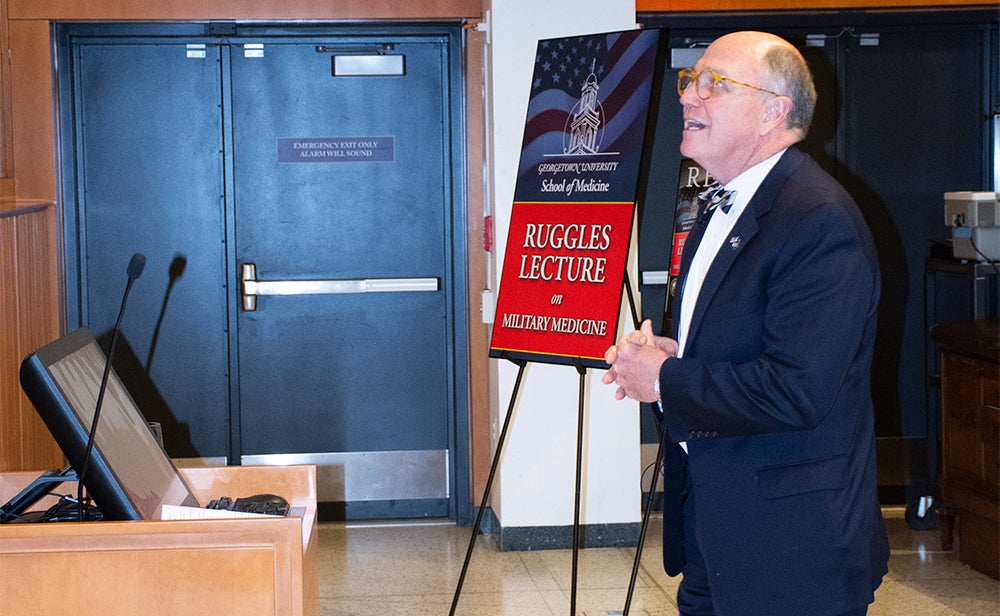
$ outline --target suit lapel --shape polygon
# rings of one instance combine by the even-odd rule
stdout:
[[[756,195],[748,205],[725,241],[719,249],[706,274],[703,282],[692,314],[687,337],[686,348],[690,349],[696,336],[704,314],[720,287],[728,271],[746,243],[750,241],[759,229],[756,217],[752,215],[751,205],[758,199]]]

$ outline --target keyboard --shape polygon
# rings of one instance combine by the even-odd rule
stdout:
[[[206,508],[213,509],[260,514],[282,516],[288,515],[290,509],[289,504],[282,499],[263,499],[254,497],[238,498],[234,500],[229,497],[224,496],[216,500],[212,500]]]

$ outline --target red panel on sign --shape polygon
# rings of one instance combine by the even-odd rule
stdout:
[[[554,203],[516,202],[513,207],[490,353],[494,357],[523,357],[557,363],[572,363],[578,359],[583,365],[604,366],[603,353],[615,340],[634,211],[634,203]]]

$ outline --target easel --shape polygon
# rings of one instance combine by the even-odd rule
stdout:
[[[498,467],[511,417],[526,365],[528,360],[507,358],[518,366],[518,372],[510,399],[483,495],[472,531],[461,573],[456,588],[449,615],[454,616],[477,537],[481,526],[482,518],[487,506],[495,474]],[[578,556],[580,540],[580,515],[583,451],[585,378],[587,367],[577,360],[574,365],[579,375],[577,447],[574,507],[574,523],[572,553],[570,615],[576,614],[576,597],[578,570]],[[624,616],[628,615],[641,559],[642,549],[651,513],[656,480],[659,475],[663,456],[662,439],[659,440],[649,496],[643,515],[638,542],[623,612]],[[624,279],[624,288],[627,296],[634,325],[638,329],[639,323],[628,275]]]
[[[549,363],[573,365],[580,374],[570,616],[575,613],[580,524],[586,367],[607,367],[603,355],[621,318],[622,286],[627,293],[636,329],[640,327],[627,274],[629,246],[637,221],[636,212],[651,166],[652,132],[655,127],[667,46],[658,29],[631,29],[626,31],[540,40],[531,82],[536,86],[528,102],[528,116],[506,240],[508,249],[503,254],[503,282],[497,297],[489,357],[513,361],[519,368],[450,612],[454,616],[472,552],[488,502],[526,363],[550,358]],[[574,86],[551,79],[544,49],[550,45],[570,45],[574,54],[586,47],[581,57],[595,71]],[[604,128],[608,120],[600,100],[617,99],[614,135],[604,148]],[[625,613],[631,599],[649,514],[646,508]],[[602,86],[599,75],[617,73],[620,67],[622,77]],[[663,451],[658,453],[656,466],[658,476]],[[596,331],[579,331],[583,322],[588,330],[596,324]]]

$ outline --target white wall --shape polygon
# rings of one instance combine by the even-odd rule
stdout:
[[[490,15],[493,212],[495,224],[496,263],[502,263],[514,192],[515,181],[537,41],[542,39],[631,29],[635,27],[635,0],[493,0]],[[504,455],[492,491],[492,506],[503,527],[562,526],[573,524],[579,385],[579,373],[572,367],[533,363],[526,368],[505,445]],[[612,389],[600,382],[603,370],[588,370],[586,380],[583,492],[581,524],[630,523],[640,521],[639,414],[636,402],[615,402]],[[492,360],[497,379],[493,442],[497,439],[515,384],[517,368],[512,362]],[[631,317],[618,326],[632,329]],[[627,302],[623,302],[623,317],[627,315]]]

